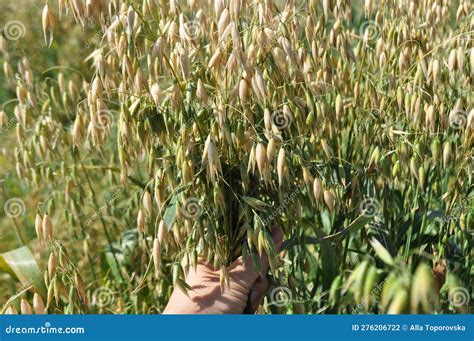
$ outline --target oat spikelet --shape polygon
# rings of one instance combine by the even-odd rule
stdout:
[[[451,161],[452,153],[451,143],[450,142],[446,142],[443,149],[443,163],[444,167],[447,167]]]
[[[144,233],[145,229],[145,216],[142,209],[140,209],[137,216],[137,227],[138,231],[140,234]]]
[[[310,171],[307,167],[304,167],[302,168],[303,172],[303,179],[308,190],[310,192],[313,186],[314,180],[314,179]]]
[[[35,293],[33,299],[33,308],[36,315],[41,315],[46,313],[44,301],[38,293]]]
[[[149,191],[145,191],[142,200],[143,206],[145,209],[146,214],[149,216],[151,216],[152,212],[152,200],[151,195]]]
[[[8,42],[6,38],[2,35],[0,35],[0,52],[1,52],[6,56],[8,53]]]
[[[168,233],[168,229],[164,220],[161,220],[159,225],[157,237],[160,244],[166,241]]]
[[[474,78],[474,47],[472,47],[470,51],[470,63],[471,77]]]
[[[39,213],[37,213],[35,219],[35,229],[38,240],[41,241],[43,240],[43,219]]]
[[[24,298],[22,298],[20,303],[21,313],[21,314],[25,315],[29,315],[33,314],[32,308],[29,302]]]
[[[280,187],[282,186],[286,173],[286,167],[287,169],[286,160],[286,155],[285,148],[281,147],[278,154],[277,165],[277,171],[279,186]]]
[[[212,141],[210,134],[205,143],[204,151],[202,161],[203,163],[207,158],[208,164],[209,174],[212,182],[216,182],[219,174],[222,173],[222,168],[219,155],[216,147]]]
[[[239,83],[239,97],[241,102],[244,103],[245,103],[248,95],[248,91],[249,87],[247,82],[245,79],[241,79]]]
[[[158,84],[156,83],[154,83],[151,87],[150,92],[153,100],[156,106],[158,107],[160,106],[161,94],[161,90]]]
[[[315,178],[314,180],[313,187],[313,193],[316,201],[320,203],[323,198],[323,188],[321,180],[319,178]]]
[[[48,47],[51,47],[53,40],[54,18],[51,12],[50,12],[48,4],[46,3],[43,9],[42,16],[42,24],[45,42]]]
[[[214,68],[218,68],[222,55],[222,53],[220,49],[218,49],[211,58],[208,64],[208,68],[210,69]]]
[[[455,71],[455,70],[457,63],[457,52],[454,48],[450,53],[448,59],[448,70],[451,72]]]
[[[330,0],[323,0],[323,11],[325,19],[328,20],[330,11]]]
[[[324,152],[329,159],[333,157],[334,153],[332,149],[326,140],[327,139],[322,139],[321,141],[321,145],[323,149]]]
[[[18,312],[13,306],[9,305],[5,313],[7,315],[17,315],[18,313]]]
[[[83,135],[84,130],[82,118],[80,114],[79,113],[76,117],[73,128],[72,132],[73,144],[76,148],[77,147]]]
[[[44,214],[46,215],[43,218],[42,231],[43,229],[43,235],[46,240],[51,240],[53,237],[53,227],[52,223],[48,214]]]
[[[160,272],[161,252],[161,244],[158,238],[154,238],[152,254],[155,270],[156,276],[158,277]]]
[[[265,178],[267,170],[267,159],[265,146],[262,143],[258,143],[256,149],[256,157],[257,167],[261,178]]]
[[[332,212],[334,208],[335,202],[335,197],[331,190],[325,190],[323,195],[324,197],[324,201],[326,204],[330,212]]]
[[[276,140],[273,138],[272,137],[269,141],[268,146],[267,144],[266,154],[268,166],[271,167],[272,165],[273,159],[274,161],[275,150],[277,146],[276,145]]]
[[[336,112],[336,116],[339,120],[342,114],[343,108],[343,100],[341,95],[339,93],[336,98],[335,108]]]
[[[1,110],[0,113],[0,128],[6,128],[8,125],[8,117],[5,111]]]
[[[57,266],[57,260],[55,255],[51,251],[48,261],[48,266],[47,270],[48,272],[48,276],[49,280],[51,280],[56,270]]]

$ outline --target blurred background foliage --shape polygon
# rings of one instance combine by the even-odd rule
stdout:
[[[9,61],[14,66],[26,55],[35,76],[44,81],[46,86],[56,82],[59,71],[80,75],[85,78],[91,76],[91,72],[84,60],[87,54],[91,53],[92,48],[84,45],[87,37],[91,34],[92,28],[83,30],[71,21],[56,22],[55,42],[50,49],[45,46],[41,24],[41,13],[45,2],[36,0],[20,0],[14,1],[0,0],[0,31],[8,22],[19,21],[24,25],[24,34],[21,39],[9,41]],[[26,244],[31,245],[37,260],[43,268],[47,265],[44,256],[40,255],[36,242],[34,222],[36,212],[35,208],[40,196],[36,189],[26,187],[18,178],[15,172],[15,164],[12,151],[16,148],[15,127],[13,124],[9,129],[2,130],[0,136],[0,180],[2,184],[0,191],[0,201],[2,205],[2,214],[0,214],[0,253],[6,252]],[[16,97],[14,83],[1,72],[0,77],[0,107],[10,114],[8,118],[12,119],[12,99]],[[3,204],[9,197],[20,197],[24,200],[26,207],[25,215],[15,219],[5,217],[3,210]],[[0,302],[4,303],[17,289],[18,285],[13,281],[8,274],[0,273]],[[52,11],[56,10],[53,5]]]

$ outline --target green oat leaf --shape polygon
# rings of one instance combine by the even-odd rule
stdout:
[[[322,238],[321,244],[320,242],[321,247],[319,256],[321,263],[321,268],[322,280],[323,288],[326,290],[330,289],[332,283],[334,279],[337,275],[337,268],[338,268],[335,250],[331,242],[327,240],[324,240],[325,234],[322,230],[316,228],[316,233],[321,240]]]
[[[370,243],[374,250],[377,256],[386,264],[392,266],[394,265],[394,261],[393,258],[389,252],[377,239],[373,238],[370,242]]]
[[[169,231],[172,227],[176,219],[176,207],[178,199],[178,194],[175,194],[172,198],[168,207],[165,212],[164,217],[164,221],[168,230]]]
[[[246,203],[253,208],[260,211],[265,211],[266,208],[270,208],[272,206],[258,199],[251,197],[246,196],[242,196],[242,198],[245,202]]]
[[[105,251],[103,255],[107,265],[108,265],[114,277],[118,282],[122,282],[119,265],[121,266],[123,263],[123,255],[119,249],[115,246],[113,246],[107,245]],[[113,252],[112,252],[112,248],[114,248],[115,253],[115,257]],[[119,262],[119,264],[116,263]]]
[[[0,269],[8,273],[14,277],[25,286],[30,285],[34,287],[40,294],[44,298],[46,298],[46,288],[43,281],[43,277],[38,265],[31,251],[27,246],[24,246],[19,248],[0,254]]]
[[[353,234],[359,230],[372,220],[373,218],[366,217],[361,215],[353,221],[344,229],[340,231],[330,235],[325,235],[322,237],[314,238],[316,237],[304,237],[305,243],[306,245],[315,244],[319,244],[325,241],[334,241],[342,239],[349,234]],[[290,239],[292,240],[287,240],[283,242],[281,249],[287,249],[300,244],[298,239]]]

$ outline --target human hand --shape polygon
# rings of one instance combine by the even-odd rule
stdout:
[[[241,257],[234,261],[228,269],[229,275],[229,286],[226,285],[224,291],[221,290],[220,281],[220,269],[214,269],[212,265],[201,260],[197,266],[196,270],[191,269],[186,277],[186,282],[191,288],[186,295],[181,289],[175,288],[167,305],[163,313],[166,314],[242,314],[246,310],[250,308],[253,312],[257,310],[261,300],[265,295],[269,288],[269,283],[266,276],[269,266],[267,254],[259,258],[261,273],[256,272],[250,255],[245,260]],[[283,233],[280,228],[273,228],[271,234],[277,249],[282,245]],[[246,307],[249,301],[251,307]]]

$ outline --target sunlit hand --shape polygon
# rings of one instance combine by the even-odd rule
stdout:
[[[266,275],[269,265],[267,256],[263,255],[260,259],[260,265],[261,273],[256,272],[250,255],[244,261],[241,256],[228,268],[229,274],[229,288],[226,283],[224,291],[221,290],[220,281],[220,269],[214,269],[213,266],[201,260],[198,265],[196,271],[192,268],[186,276],[186,282],[191,288],[186,295],[180,288],[175,288],[167,305],[163,313],[166,314],[240,314],[250,311],[255,312],[269,288],[269,283]],[[283,235],[282,230],[278,228],[273,228],[271,234],[277,248],[281,246]]]

